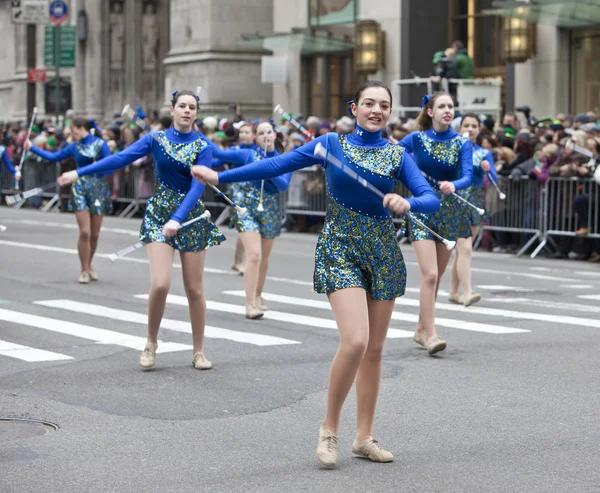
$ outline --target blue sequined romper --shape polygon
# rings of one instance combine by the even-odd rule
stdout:
[[[344,288],[361,287],[375,300],[391,300],[404,294],[406,285],[406,270],[401,252],[397,243],[391,213],[383,207],[382,200],[334,165],[324,163],[323,158],[314,155],[315,146],[320,143],[332,155],[343,162],[350,169],[385,193],[392,193],[399,179],[411,190],[415,197],[408,200],[414,212],[435,212],[439,207],[439,201],[411,158],[399,147],[392,145],[377,132],[372,133],[357,127],[355,133],[347,136],[333,133],[321,136],[307,144],[281,156],[267,159],[219,174],[219,181],[225,183],[270,178],[316,164],[324,165],[327,187],[328,203],[324,227],[318,239],[315,256],[314,289],[320,293],[330,293]]]
[[[99,172],[89,175],[80,177],[72,186],[72,196],[69,201],[68,210],[72,212],[89,211],[91,215],[106,215],[112,211],[112,201],[109,186],[104,176],[106,172]],[[61,150],[54,153],[32,146],[30,151],[49,161],[54,162],[61,161],[73,156],[77,170],[111,155],[110,149],[104,140],[90,133],[78,142],[73,142]]]
[[[441,203],[441,208],[435,215],[415,214],[421,221],[443,237],[454,242],[459,238],[468,238],[472,235],[468,218],[471,209],[453,195],[444,195],[437,186],[438,181],[453,181],[456,191],[467,188],[471,183],[473,171],[472,160],[472,149],[470,141],[450,129],[443,132],[437,132],[432,129],[425,131],[417,131],[406,136],[399,144],[412,154],[419,169],[433,179],[436,183],[432,185]],[[410,228],[409,237],[410,241],[429,240],[440,241],[427,230],[414,222],[409,222]]]
[[[237,189],[233,197],[235,204],[248,209],[244,215],[234,214],[230,222],[230,227],[234,227],[239,232],[254,232],[259,233],[263,239],[273,239],[279,236],[281,232],[281,214],[279,204],[279,192],[285,191],[288,187],[291,179],[291,172],[269,180],[264,180],[264,186],[262,196],[263,211],[258,210],[261,199],[261,181],[243,182],[243,187]],[[213,148],[213,154],[222,161],[231,162],[237,167],[247,165],[248,163],[260,161],[264,159],[278,156],[278,151],[267,152],[266,157],[263,149],[250,149],[235,151],[222,151]]]
[[[172,219],[181,224],[202,214],[206,209],[200,198],[204,189],[203,185],[191,178],[190,167],[195,164],[210,165],[212,158],[210,147],[194,132],[184,133],[171,128],[165,131],[160,131],[147,134],[120,153],[104,159],[93,165],[78,169],[79,176],[100,172],[111,172],[123,167],[148,154],[153,155],[156,179],[155,191],[149,200],[140,231],[140,240],[153,243],[165,243],[180,251],[189,252],[198,252],[221,243],[226,238],[210,220],[198,221],[187,227],[181,228],[178,234],[170,238],[165,238],[162,233],[163,224]]]
[[[478,207],[485,210],[485,198],[483,184],[485,172],[481,167],[481,162],[487,160],[490,164],[490,169],[489,173],[497,183],[498,179],[494,165],[494,160],[491,152],[481,147],[477,144],[473,144],[473,150],[472,160],[473,164],[473,177],[471,186],[466,189],[459,192],[461,196]],[[489,217],[487,212],[482,216],[474,209],[469,207],[468,216],[471,226],[478,226]]]

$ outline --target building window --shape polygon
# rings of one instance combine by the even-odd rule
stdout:
[[[597,54],[600,53],[600,29],[586,30],[573,31],[572,36],[571,51],[572,66],[571,75],[571,109],[573,113],[578,113],[590,111],[600,113],[600,59]]]
[[[353,93],[360,80],[358,75],[354,73],[352,53],[340,55],[324,55],[305,58],[303,62],[305,78],[304,83],[308,89],[305,93],[308,97],[306,102],[307,114],[325,118],[333,117],[338,118],[347,114],[347,101],[353,98]]]
[[[469,54],[474,60],[476,76],[487,76],[504,75],[504,68],[502,58],[502,17],[484,14],[482,12],[493,7],[493,0],[450,0],[450,14],[449,45],[455,40],[461,40],[469,50]]]

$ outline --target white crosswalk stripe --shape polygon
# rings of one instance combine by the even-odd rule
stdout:
[[[40,349],[25,346],[0,340],[0,355],[6,356],[17,359],[29,362],[37,362],[54,361],[69,360],[74,358],[69,356]]]
[[[460,330],[464,330],[496,334],[527,333],[529,330],[465,321],[467,320],[456,320],[436,317],[436,325],[442,327],[448,327]],[[263,293],[263,297],[268,301],[273,301],[301,306],[323,309],[331,309],[328,302],[278,295],[270,293]],[[418,322],[418,315],[394,312],[391,320],[395,320],[414,323]],[[225,294],[236,296],[244,296],[244,291],[226,291]],[[411,331],[402,331],[408,333],[410,337],[415,333]],[[409,300],[414,301],[418,304],[418,300]]]
[[[315,317],[284,312],[269,310],[263,316],[264,319],[319,328],[332,329],[337,330],[337,326],[335,320]],[[207,300],[207,309],[222,312],[239,314],[241,315],[245,314],[245,306],[237,305],[226,303],[210,301]],[[408,338],[413,336],[413,332],[397,329],[389,329],[388,334],[388,338]],[[187,300],[184,296],[168,295],[167,299],[167,303],[183,306],[187,306]],[[137,298],[143,299],[147,299],[149,295],[136,295]]]
[[[142,351],[146,342],[146,338],[131,335],[57,319],[4,309],[0,309],[0,320],[53,332],[72,336],[92,341],[98,344],[113,345],[121,346]],[[158,351],[163,353],[176,351],[191,350],[192,346],[183,344],[160,341]]]
[[[41,305],[80,313],[138,324],[147,324],[147,315],[130,311],[112,308],[101,305],[87,303],[69,300],[62,299],[58,300],[38,301],[34,303]],[[205,326],[205,337],[210,338],[223,339],[260,346],[265,346],[295,344],[300,342],[282,338],[248,332],[237,331],[209,326]],[[191,334],[191,323],[163,318],[161,323],[161,327],[167,329]]]

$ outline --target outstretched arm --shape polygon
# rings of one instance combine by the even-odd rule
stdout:
[[[265,159],[234,169],[222,172],[218,174],[219,182],[226,183],[253,181],[278,177],[283,179],[278,182],[287,187],[288,181],[286,185],[283,180],[284,179],[281,175],[316,164],[323,164],[323,158],[315,155],[314,152],[317,142],[327,148],[327,139],[325,134],[307,144],[285,154]],[[275,180],[273,180],[279,190],[279,188]]]
[[[72,143],[57,152],[51,152],[32,146],[30,147],[29,151],[39,156],[48,161],[54,162],[58,162],[66,159],[74,154],[76,146],[76,143]]]
[[[152,149],[153,138],[151,134],[146,134],[145,136],[117,154],[111,155],[109,149],[108,156],[95,163],[87,166],[82,167],[77,170],[77,176],[82,176],[99,173],[104,173],[122,168],[134,162],[134,161],[151,153]],[[104,146],[109,147],[104,144]]]
[[[410,210],[414,212],[431,213],[439,211],[440,207],[440,201],[420,171],[412,157],[405,152],[403,156],[403,163],[401,167],[399,178],[402,182],[411,192],[413,197],[407,199],[411,206]]]

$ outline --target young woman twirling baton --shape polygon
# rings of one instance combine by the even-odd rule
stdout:
[[[449,128],[454,116],[454,105],[450,94],[438,92],[432,96],[426,95],[423,99],[422,109],[417,119],[420,130],[408,135],[398,144],[413,154],[419,169],[437,181],[436,192],[441,202],[441,208],[435,215],[417,215],[421,221],[446,239],[459,242],[461,238],[470,238],[471,231],[465,206],[451,194],[470,185],[472,178],[472,147],[469,141]],[[435,302],[441,278],[452,254],[444,245],[427,230],[416,224],[411,224],[409,237],[416,253],[421,276],[419,321],[413,340],[428,350],[430,356],[445,349],[447,343],[437,335],[435,324]]]
[[[352,451],[375,462],[389,462],[394,459],[392,453],[383,449],[371,435],[380,382],[382,353],[396,297],[404,295],[406,284],[406,268],[398,245],[390,212],[436,212],[439,207],[439,201],[411,158],[400,147],[392,145],[381,136],[391,112],[392,99],[390,90],[381,82],[369,81],[359,87],[350,108],[357,119],[356,131],[348,136],[328,133],[286,154],[217,174],[204,166],[194,166],[192,172],[197,179],[217,184],[271,178],[315,164],[324,164],[324,159],[313,154],[318,143],[324,146],[328,152],[356,172],[353,178],[335,166],[325,165],[328,197],[325,224],[317,244],[315,258],[314,287],[317,292],[327,294],[338,326],[340,341],[330,372],[326,415],[320,427],[316,457],[324,466],[336,465],[338,450],[338,430],[342,406],[355,379],[357,396],[357,429]],[[406,199],[393,193],[399,179],[412,191],[414,198]],[[386,194],[383,201],[364,187],[358,179],[366,180]]]
[[[72,196],[69,201],[68,210],[75,213],[79,231],[79,236],[77,245],[81,268],[79,283],[84,284],[98,280],[99,276],[92,267],[92,260],[98,245],[100,231],[104,216],[112,211],[112,202],[109,186],[104,176],[106,172],[97,172],[81,177],[77,177],[72,186]],[[77,117],[71,121],[70,129],[73,142],[58,152],[51,152],[37,148],[28,140],[25,144],[26,149],[48,161],[57,162],[72,156],[78,169],[111,155],[110,149],[104,140],[90,133],[90,124],[85,118]]]
[[[152,153],[157,181],[156,190],[148,202],[140,233],[140,239],[149,243],[147,248],[150,264],[151,286],[148,304],[148,340],[140,359],[141,368],[148,369],[154,366],[158,344],[157,339],[171,281],[174,252],[179,250],[181,261],[184,286],[189,305],[193,342],[193,366],[198,369],[209,369],[213,364],[203,355],[206,312],[206,303],[203,287],[203,273],[206,249],[221,243],[226,237],[208,220],[197,222],[179,231],[182,223],[202,214],[206,209],[200,200],[204,186],[191,178],[190,169],[193,164],[211,165],[212,155],[210,147],[191,129],[198,112],[198,99],[194,92],[186,90],[173,93],[170,110],[174,122],[172,127],[155,135],[147,134],[122,152],[89,166],[63,174],[58,180],[61,185],[72,183],[79,177],[100,172],[112,172],[127,165],[144,156]]]

